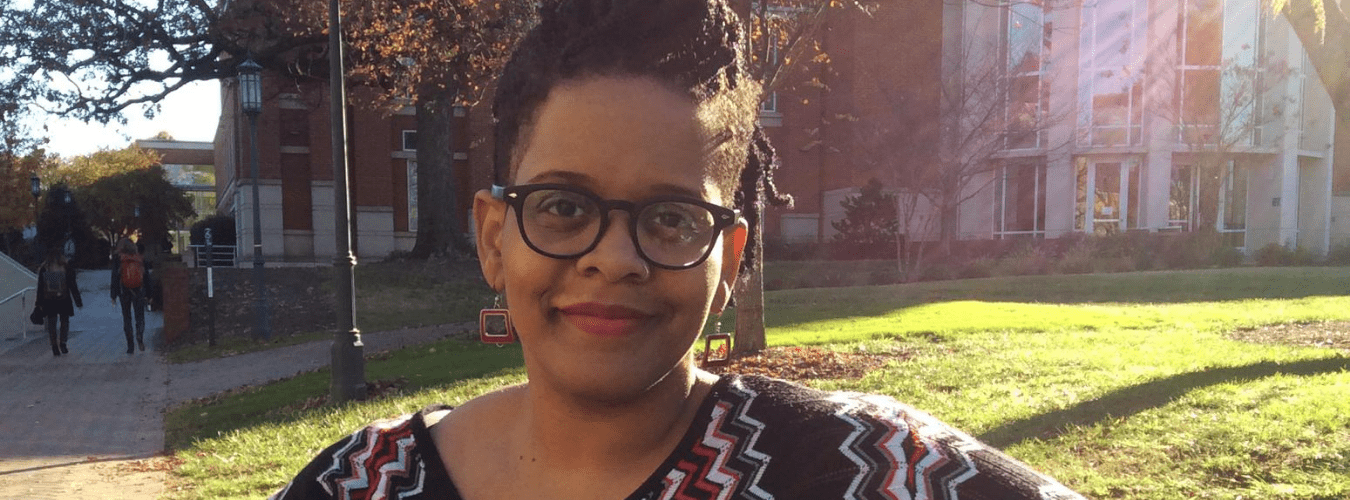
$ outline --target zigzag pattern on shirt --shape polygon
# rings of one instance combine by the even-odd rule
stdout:
[[[412,497],[422,492],[425,479],[424,462],[410,458],[410,451],[416,444],[412,434],[411,415],[399,419],[377,423],[350,435],[331,457],[332,465],[318,475],[317,479],[329,494],[341,500],[399,499]]]
[[[855,429],[839,446],[839,451],[859,468],[844,498],[885,498],[901,500],[957,500],[957,487],[976,473],[974,464],[958,439],[954,445],[945,445],[931,437],[925,438],[924,423],[911,421],[912,417],[893,404],[869,404],[870,397],[840,394],[830,399],[841,405],[834,415]],[[942,432],[934,429],[926,429],[931,432]]]
[[[748,498],[768,500],[774,497],[759,486],[759,481],[771,457],[754,448],[765,426],[762,422],[748,416],[747,412],[758,393],[739,383],[728,385],[727,392],[714,406],[710,420],[701,438],[663,479],[664,489],[660,499],[713,499]]]

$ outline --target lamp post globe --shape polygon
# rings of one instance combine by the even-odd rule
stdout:
[[[30,191],[35,200],[39,198],[41,194],[41,184],[40,179],[36,173],[33,173],[30,178]]]
[[[262,67],[249,58],[237,66],[240,95],[240,103],[242,111],[247,114],[256,115],[262,111],[261,85],[261,74]]]
[[[266,300],[266,289],[264,281],[264,264],[261,240],[261,221],[259,191],[259,161],[257,125],[257,118],[262,111],[261,66],[249,58],[236,67],[239,87],[241,110],[249,119],[251,157],[253,244],[253,274],[256,287],[255,300],[255,314],[257,318],[257,336],[269,340],[271,336]]]

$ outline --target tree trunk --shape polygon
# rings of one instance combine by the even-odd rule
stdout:
[[[467,252],[463,236],[464,232],[458,213],[457,185],[453,166],[454,132],[454,107],[456,91],[448,89],[429,89],[419,92],[416,113],[417,135],[416,146],[417,172],[417,215],[416,242],[411,254],[412,258],[424,259],[434,255],[444,255],[455,251]]]
[[[734,296],[736,307],[736,326],[733,353],[752,353],[762,351],[766,346],[766,337],[764,321],[763,282],[763,249],[762,238],[754,238],[754,253],[757,257],[749,271],[740,277],[734,291]],[[763,223],[759,221],[757,230],[759,235],[763,236]]]

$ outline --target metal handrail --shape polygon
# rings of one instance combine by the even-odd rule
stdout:
[[[5,298],[4,300],[0,300],[0,306],[20,296],[25,294],[30,291],[35,291],[37,287],[27,287],[20,290],[9,297]]]
[[[0,301],[0,305],[3,305],[16,298],[21,297],[26,297],[28,292],[37,290],[36,286],[26,287],[6,298]],[[25,322],[27,319],[27,315],[23,314],[18,315],[21,334],[24,341],[26,341],[29,328]],[[21,306],[21,310],[27,310],[28,307],[25,299]]]

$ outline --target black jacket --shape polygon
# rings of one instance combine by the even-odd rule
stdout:
[[[37,286],[38,294],[38,302],[48,316],[57,315],[74,316],[74,306],[82,307],[82,299],[78,287],[75,269],[67,264],[65,268],[66,293],[62,296],[55,298],[48,298],[44,292],[47,282],[49,272],[45,264],[39,269]]]

